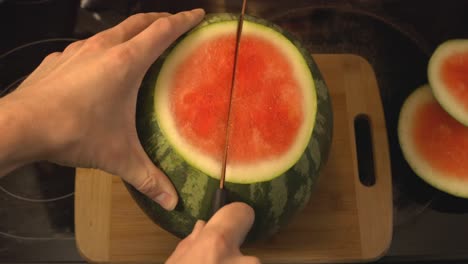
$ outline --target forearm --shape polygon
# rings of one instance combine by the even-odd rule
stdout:
[[[40,117],[34,116],[38,113],[25,101],[12,94],[0,99],[0,129],[1,133],[0,144],[0,175],[4,175],[21,166],[40,159],[42,154],[45,150],[44,146],[43,137],[40,125]]]

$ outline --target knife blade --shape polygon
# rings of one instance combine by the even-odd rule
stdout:
[[[228,157],[230,136],[231,130],[231,119],[233,99],[237,67],[237,63],[239,51],[244,18],[246,8],[247,0],[243,0],[242,5],[241,13],[238,20],[237,30],[236,35],[234,56],[232,77],[230,87],[228,105],[228,111],[226,129],[224,144],[224,148],[222,162],[221,174],[219,183],[219,187],[216,191],[213,198],[212,209],[212,215],[216,213],[220,208],[226,204],[227,200],[227,192],[224,186],[226,174]]]

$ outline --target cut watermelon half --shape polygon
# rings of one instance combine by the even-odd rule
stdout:
[[[425,85],[412,93],[406,100],[401,110],[398,127],[398,134],[401,148],[405,158],[415,173],[426,182],[438,189],[458,197],[468,198],[468,128],[460,123],[449,115],[439,104],[433,95],[429,86]]]
[[[428,78],[435,97],[446,111],[465,126],[468,126],[468,40],[449,40],[440,45],[433,54],[430,60],[428,68]]]
[[[230,137],[226,178],[228,182],[247,183],[264,181],[278,176],[294,165],[306,148],[311,136],[315,120],[317,101],[313,78],[301,53],[290,40],[278,32],[262,25],[246,20],[244,23],[238,59],[236,79],[233,97],[231,133]],[[154,104],[157,121],[163,133],[171,144],[188,162],[202,171],[216,178],[220,176],[226,130],[228,107],[228,100],[232,76],[235,42],[236,21],[227,21],[202,28],[186,37],[173,51],[164,63],[155,86]]]

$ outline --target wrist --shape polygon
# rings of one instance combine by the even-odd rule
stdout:
[[[11,94],[0,100],[0,129],[2,132],[2,138],[0,142],[0,175],[3,175],[19,167],[32,161],[29,152],[32,151],[28,149],[26,139],[30,140],[28,136],[25,139],[25,134],[30,130],[26,125],[22,112],[18,112],[16,104],[10,99]]]
[[[48,151],[50,141],[48,138],[50,134],[49,128],[43,123],[44,119],[40,110],[26,97],[21,97],[14,92],[0,99],[0,129],[2,132],[2,139],[0,142],[0,174],[5,174],[19,167],[32,162],[45,159],[45,155]]]

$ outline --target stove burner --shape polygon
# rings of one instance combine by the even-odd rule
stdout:
[[[65,167],[46,162],[37,162],[19,168],[0,178],[0,242],[4,239],[23,240],[28,241],[33,240],[52,240],[73,239],[74,227],[73,223],[74,213],[73,209],[74,181],[75,168]],[[26,44],[0,55],[0,89],[0,97],[5,96],[16,89],[29,74],[40,64],[44,57],[53,52],[62,50],[75,39],[47,39]]]
[[[64,167],[45,162],[37,162],[17,169],[4,177],[0,178],[0,194],[2,211],[6,213],[6,217],[2,217],[0,225],[0,231],[3,235],[30,238],[51,237],[62,236],[66,233],[68,237],[72,237],[73,225],[66,224],[68,222],[72,223],[73,219],[74,172],[73,168]],[[69,220],[66,222],[62,220],[67,219]]]
[[[0,183],[0,190],[2,191],[6,194],[16,199],[23,201],[37,203],[42,203],[53,202],[68,198],[73,196],[74,192],[73,191],[69,193],[59,196],[51,198],[43,198],[39,199],[35,198],[30,198],[16,194],[8,190],[1,185],[4,183]],[[21,168],[27,170],[31,168]],[[19,173],[16,169],[15,174]],[[17,180],[17,176],[15,179]]]
[[[7,95],[8,94],[15,90],[28,76],[29,75],[24,75],[26,76],[21,77],[9,85],[3,90],[0,90],[0,98]]]

